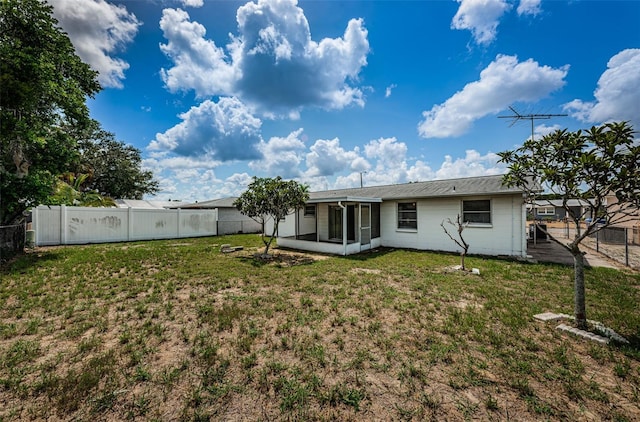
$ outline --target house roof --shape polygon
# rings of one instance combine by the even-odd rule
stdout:
[[[502,184],[502,175],[473,177],[389,185],[310,192],[310,197],[308,203],[335,202],[339,201],[348,202],[380,202],[386,200],[428,198],[459,196],[517,194],[523,193],[522,189],[515,187],[508,187]],[[174,205],[170,208],[196,209],[203,208],[236,208],[233,204],[237,197],[230,197],[188,204]]]
[[[453,179],[441,180],[369,187],[322,191],[310,193],[310,199],[314,202],[318,202],[330,200],[342,200],[346,197],[356,197],[379,198],[383,200],[445,197],[458,196],[515,194],[524,192],[519,187],[508,187],[502,184],[502,175],[487,176]]]
[[[177,208],[181,207],[175,201],[167,201],[145,200],[119,199],[115,200],[115,201],[118,208],[126,208],[149,209],[156,209]]]
[[[536,208],[541,207],[563,207],[563,199],[549,200],[545,200],[539,199],[534,202],[534,205]],[[567,199],[567,206],[571,207],[588,206],[590,205],[587,200],[577,199]]]
[[[371,203],[382,202],[382,199],[378,197],[366,197],[344,196],[340,197],[334,196],[329,197],[320,197],[312,198],[311,196],[307,203],[311,203],[334,202],[338,201],[343,202],[358,202]]]
[[[171,208],[194,209],[203,209],[226,208],[236,208],[233,204],[237,197],[231,197],[227,198],[216,199],[207,201],[198,202],[189,204],[175,205]]]

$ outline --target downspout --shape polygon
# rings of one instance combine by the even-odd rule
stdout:
[[[347,207],[343,205],[341,201],[338,201],[338,206],[343,210],[342,215],[343,213],[343,228],[342,226],[343,232],[343,256],[347,256],[347,214]]]

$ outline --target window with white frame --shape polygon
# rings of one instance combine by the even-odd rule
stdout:
[[[491,213],[491,201],[487,199],[485,200],[462,200],[463,221],[472,224],[492,224]]]
[[[537,209],[537,214],[540,215],[555,215],[555,207],[541,207]]]
[[[304,216],[307,217],[315,217],[316,215],[316,205],[314,204],[310,204],[312,205],[305,205],[304,212]]]
[[[417,230],[417,206],[416,202],[408,202],[404,203],[397,203],[398,209],[397,215],[398,219],[398,229],[406,229]]]

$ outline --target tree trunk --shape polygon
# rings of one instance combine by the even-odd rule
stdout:
[[[584,261],[584,256],[582,252],[576,248],[577,249],[572,251],[574,259],[574,315],[577,328],[582,329],[587,329],[585,294]]]
[[[464,270],[465,270],[465,260],[466,252],[463,252],[461,255],[461,269]]]
[[[268,242],[263,239],[263,243],[265,244],[265,248],[264,255],[263,253],[264,258],[269,258],[268,252],[271,244],[276,234],[278,229],[278,226],[277,221],[274,225],[273,231],[270,237]]]

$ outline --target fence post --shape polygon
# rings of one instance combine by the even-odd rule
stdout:
[[[128,206],[127,211],[127,241],[131,241],[133,236],[133,208]]]
[[[37,222],[38,206],[36,206],[32,208],[32,231],[33,229],[35,235],[34,240],[34,245],[38,247],[38,237]]]
[[[177,210],[177,238],[180,238],[180,224],[181,210],[179,207]]]
[[[628,268],[629,264],[629,251],[628,232],[628,228],[625,227],[624,229],[625,247],[625,264]]]
[[[600,231],[598,231],[600,230],[596,231],[596,251],[599,252],[599,235]]]
[[[67,214],[66,205],[61,205],[60,208],[60,244],[65,245],[67,244]]]

